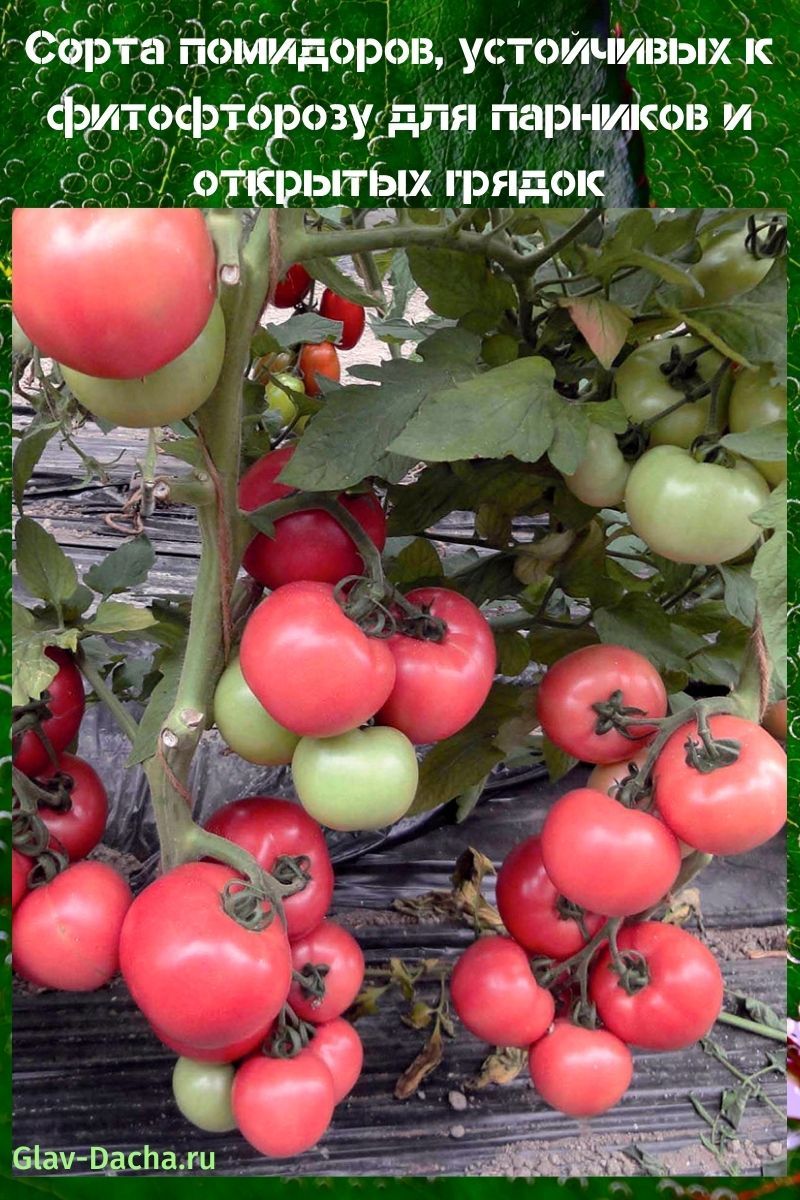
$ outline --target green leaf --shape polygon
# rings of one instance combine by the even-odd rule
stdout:
[[[58,646],[74,651],[78,643],[77,630],[55,630],[44,620],[17,602],[12,602],[13,633],[12,668],[12,704],[22,706],[30,700],[38,699],[54,677],[59,666],[43,653],[47,646]]]
[[[490,271],[484,258],[478,255],[469,255],[456,250],[412,247],[407,250],[408,262],[414,279],[427,296],[430,308],[442,316],[457,320],[474,311],[501,316],[505,310],[516,308],[516,294],[511,283]]]
[[[642,594],[635,593],[626,596],[619,604],[608,608],[598,608],[595,614],[595,626],[598,634],[603,642],[624,645],[645,655],[659,670],[687,671],[687,655],[705,649],[707,645],[703,638],[686,628],[670,620],[657,603]]]
[[[736,567],[722,564],[718,569],[724,584],[724,602],[727,612],[744,626],[751,628],[755,619],[756,605],[756,587],[749,568],[742,566]]]
[[[589,429],[589,417],[585,406],[570,403],[553,395],[550,406],[554,424],[553,439],[548,451],[548,456],[553,465],[564,474],[573,474],[585,456]]]
[[[160,730],[170,711],[174,702],[180,678],[183,656],[178,654],[165,654],[160,657],[159,666],[161,673],[161,678],[153,690],[144,713],[140,721],[135,739],[126,766],[130,767],[155,755]]]
[[[514,572],[514,556],[501,553],[480,555],[473,549],[460,556],[447,556],[444,561],[444,568],[450,585],[478,606],[490,600],[515,597],[522,589],[522,584]]]
[[[556,746],[550,739],[542,735],[542,749],[544,760],[551,782],[558,782],[577,764],[578,760]]]
[[[391,582],[401,587],[419,583],[423,581],[436,581],[442,576],[442,564],[436,549],[426,538],[414,538],[392,557],[389,544],[384,552],[390,556],[387,570],[387,574]]]
[[[341,322],[330,320],[321,316],[317,312],[294,313],[286,321],[279,323],[269,323],[265,328],[268,334],[274,341],[276,348],[284,349],[303,343],[335,342],[340,339],[343,327]],[[268,353],[269,349],[261,352]]]
[[[55,538],[30,517],[19,517],[15,530],[17,547],[16,558],[17,570],[24,585],[30,594],[43,600],[57,608],[72,597],[78,585],[78,579],[74,565],[58,544]]]
[[[499,674],[511,677],[519,676],[530,663],[530,647],[527,638],[518,631],[514,630],[495,630],[494,635],[497,657],[497,670]]]
[[[625,343],[632,324],[631,317],[619,306],[600,294],[578,298],[561,297],[558,302],[568,310],[575,325],[604,368],[609,369]]]
[[[303,265],[312,277],[341,296],[363,307],[375,307],[379,304],[379,300],[364,289],[362,285],[351,275],[344,273],[332,259],[326,258],[306,260]]]
[[[92,566],[84,575],[85,582],[96,592],[106,598],[111,595],[127,591],[146,581],[150,570],[155,562],[155,550],[146,535],[142,534],[122,544],[113,550],[99,563]]]
[[[138,632],[156,624],[156,619],[150,610],[133,604],[110,600],[104,600],[99,604],[95,613],[85,626],[87,631],[96,634],[112,635],[119,637],[128,632]]]
[[[426,396],[404,430],[392,444],[392,450],[428,461],[449,461],[479,457],[501,458],[510,454],[526,462],[535,462],[549,449],[554,435],[553,400],[553,368],[544,358],[529,357],[498,367],[475,378]]]
[[[492,768],[504,758],[506,751],[497,743],[505,726],[519,719],[531,706],[531,691],[510,684],[496,683],[479,713],[466,727],[452,737],[435,745],[421,763],[418,790],[409,814],[426,812],[458,796],[463,796],[479,785]],[[526,722],[529,728],[533,721],[532,713]]]
[[[14,501],[20,512],[22,511],[23,493],[46,446],[59,427],[57,421],[40,424],[33,422],[24,432],[17,444],[13,459],[13,481]]]
[[[752,577],[755,584],[758,609],[761,618],[764,636],[776,682],[781,690],[785,689],[787,678],[787,615],[788,597],[786,564],[787,560],[787,536],[785,528],[776,529],[765,543],[759,549],[752,566]]]
[[[585,410],[590,420],[607,428],[616,433],[622,433],[627,429],[629,421],[623,405],[619,399],[614,397],[606,401],[586,403]]]
[[[786,420],[779,420],[765,425],[755,427],[741,433],[729,433],[720,438],[720,444],[727,449],[751,459],[766,461],[781,461],[786,458],[788,433]]]
[[[783,361],[786,356],[786,301],[787,287],[785,258],[778,258],[760,285],[726,304],[674,311],[674,315],[684,320],[690,330],[697,333],[723,354],[745,365]]]
[[[424,469],[411,485],[389,487],[389,533],[395,535],[411,534],[428,529],[455,509],[468,506],[470,502],[466,487],[454,472],[450,464],[435,464]]]

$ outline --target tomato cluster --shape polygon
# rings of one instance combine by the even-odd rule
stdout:
[[[224,805],[207,823],[207,831],[248,850],[261,868],[279,880],[302,876],[303,887],[284,898],[282,916],[273,911],[268,900],[257,896],[247,923],[242,923],[228,903],[247,894],[247,887],[230,868],[215,862],[191,862],[167,872],[136,897],[122,927],[119,963],[129,990],[161,1041],[179,1055],[172,1078],[176,1103],[187,1119],[208,1132],[237,1128],[260,1152],[277,1158],[297,1154],[315,1144],[330,1124],[334,1107],[353,1089],[361,1070],[363,1051],[358,1034],[342,1015],[355,999],[364,975],[364,959],[357,942],[345,929],[326,918],[335,882],[322,830],[298,805],[285,800],[258,795]]]
[[[778,832],[786,820],[786,755],[766,729],[737,715],[715,712],[667,719],[667,697],[659,675],[645,658],[620,646],[595,645],[569,654],[548,671],[539,689],[537,711],[544,733],[562,750],[595,765],[588,786],[566,792],[551,806],[540,832],[517,845],[503,862],[497,877],[496,902],[508,936],[482,936],[459,958],[452,975],[451,994],[458,1016],[474,1035],[492,1044],[528,1048],[530,1072],[537,1091],[548,1104],[574,1117],[594,1116],[617,1104],[629,1086],[634,1068],[629,1046],[658,1051],[683,1049],[708,1033],[723,1005],[723,980],[715,958],[700,940],[678,926],[651,919],[679,878],[683,854],[732,854],[750,850]]]

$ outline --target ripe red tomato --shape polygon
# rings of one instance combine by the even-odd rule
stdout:
[[[13,212],[13,308],[20,325],[42,354],[89,376],[113,379],[132,379],[148,376],[181,354],[196,340],[208,321],[216,293],[216,267],[214,247],[202,214],[198,209],[88,208],[17,209]]]
[[[315,582],[294,582],[279,588],[258,606],[248,620],[241,643],[240,664],[247,685],[271,716],[286,728],[301,736],[326,737],[347,732],[365,723],[379,710],[390,694],[395,678],[395,661],[385,641],[368,636],[346,616],[336,600],[331,584]]]
[[[501,918],[510,935],[531,953],[563,960],[580,950],[587,940],[576,920],[562,914],[558,907],[559,893],[547,874],[543,863],[539,836],[532,836],[518,844],[506,857],[497,876],[496,899]],[[605,921],[603,915],[585,911],[582,921],[590,939]]]
[[[664,823],[648,813],[628,808],[603,793],[583,788],[567,792],[550,809],[541,832],[542,859],[548,875],[559,892],[584,908],[611,916],[625,916],[640,912],[661,900],[675,881],[681,866],[681,853],[676,839]]]
[[[287,939],[277,915],[263,930],[246,929],[224,911],[221,897],[226,884],[237,876],[229,867],[203,862],[180,865],[150,884],[135,900],[124,923],[120,944],[120,966],[131,995],[151,1023],[170,1038],[202,1048],[218,1048],[254,1036],[276,1017],[288,994],[292,964]]]
[[[47,647],[44,654],[58,664],[58,670],[52,681],[48,684],[44,694],[51,716],[42,722],[42,728],[57,754],[63,751],[77,734],[84,713],[85,701],[82,677],[70,652],[57,647]],[[50,756],[37,733],[32,729],[24,733],[13,756],[14,765],[25,774],[32,777],[46,771],[51,764]]]
[[[21,977],[39,986],[69,991],[92,991],[106,984],[118,969],[120,932],[132,899],[129,886],[119,873],[106,864],[94,861],[76,863],[55,876],[50,882],[27,893],[17,907],[13,920],[13,966]]]
[[[719,967],[713,955],[697,938],[679,927],[659,922],[645,922],[622,929],[617,940],[621,953],[633,952],[637,961],[645,960],[649,982],[629,995],[614,969],[609,949],[603,951],[590,976],[590,993],[603,1023],[609,1030],[628,1044],[659,1051],[683,1049],[709,1033],[721,1009],[723,997],[723,981]]]
[[[291,950],[293,971],[302,973],[310,966],[328,965],[324,975],[324,995],[321,1000],[312,997],[294,980],[289,995],[289,1002],[299,1017],[315,1024],[322,1024],[338,1017],[353,1003],[364,980],[364,958],[360,946],[353,936],[333,921],[324,921],[308,935],[292,943]]]
[[[496,648],[489,624],[472,602],[455,592],[444,588],[429,587],[412,590],[406,598],[446,623],[447,630],[442,641],[433,641],[397,634],[387,641],[397,666],[395,683],[387,701],[378,714],[378,722],[400,730],[414,743],[429,743],[445,739],[463,728],[477,713],[486,699],[494,677],[496,662]]]
[[[364,1053],[361,1038],[352,1024],[343,1018],[336,1018],[317,1027],[314,1036],[308,1046],[310,1052],[320,1058],[330,1071],[334,1084],[334,1100],[336,1104],[343,1100],[352,1090],[359,1078],[362,1070]]]
[[[601,1114],[616,1105],[630,1085],[633,1071],[633,1061],[629,1049],[619,1038],[605,1030],[584,1028],[559,1019],[547,1034],[531,1047],[529,1054],[529,1069],[534,1086],[548,1105],[572,1117],[585,1118]]]
[[[654,728],[645,723],[629,728],[628,732],[637,736],[633,739],[612,728],[601,734],[596,732],[599,717],[592,707],[597,702],[605,703],[617,691],[622,692],[621,705],[639,710],[650,717],[663,717],[668,709],[666,691],[658,672],[642,655],[618,645],[591,645],[568,654],[549,669],[541,683],[537,698],[537,716],[547,737],[556,745],[574,757],[592,763],[616,762],[639,749],[643,740],[652,736]]]
[[[260,1047],[273,1028],[275,1022],[271,1022],[256,1034],[217,1048],[205,1049],[171,1038],[152,1024],[151,1028],[156,1037],[168,1048],[180,1056],[199,1062],[232,1062],[243,1059]]]
[[[531,970],[526,953],[517,943],[506,937],[488,936],[477,940],[458,959],[451,980],[451,998],[459,1018],[469,1031],[482,1040],[498,1046],[527,1047],[543,1035],[553,1020],[554,1002],[550,993],[539,986]]]
[[[687,763],[687,738],[699,744],[694,723],[677,730],[667,742],[656,761],[654,775],[656,803],[663,819],[676,835],[693,847],[706,853],[721,855],[741,853],[752,849],[775,835],[785,824],[787,813],[787,761],[785,751],[773,737],[759,725],[736,716],[718,715],[709,718],[709,728],[716,739],[735,739],[740,745],[739,758],[733,763],[705,772]]]
[[[316,344],[310,343],[303,345],[298,358],[298,369],[304,382],[306,394],[313,397],[319,395],[321,390],[318,377],[323,376],[335,381],[340,379],[341,368],[337,352],[332,343],[328,342],[324,342]]]
[[[279,857],[286,856],[305,859],[310,878],[304,889],[286,898],[283,903],[288,937],[293,940],[311,931],[322,921],[330,905],[333,893],[334,876],[324,836],[320,826],[297,803],[277,798],[257,796],[231,802],[213,814],[206,824],[208,830],[247,849],[263,869],[271,873]]]
[[[302,265],[297,263],[290,266],[284,275],[275,286],[272,303],[279,308],[293,308],[302,300],[309,288],[312,281],[311,277]]]
[[[249,1143],[262,1154],[275,1158],[291,1157],[312,1148],[325,1133],[332,1119],[334,1106],[334,1084],[327,1066],[307,1048],[292,1058],[274,1058],[258,1055],[248,1058],[236,1071],[232,1092],[232,1107],[238,1128]]]
[[[12,910],[16,908],[27,891],[28,879],[34,863],[33,858],[15,849],[12,849]]]
[[[263,586],[274,589],[289,582],[311,580],[336,584],[346,576],[363,574],[364,564],[352,540],[335,518],[322,510],[311,510],[287,515],[276,522],[274,539],[257,532],[244,553],[243,568]],[[267,454],[250,467],[239,482],[238,503],[243,511],[250,512],[270,502],[287,497],[297,490],[277,482],[278,476],[291,459],[295,446],[287,446]],[[379,550],[383,549],[386,539],[386,518],[380,502],[373,490],[357,495],[340,494],[338,501],[356,519]]]
[[[353,348],[359,341],[363,333],[365,325],[365,311],[363,307],[346,299],[331,290],[326,288],[323,293],[320,305],[320,313],[324,318],[341,322],[343,327],[340,339],[335,345],[340,349],[345,350]]]
[[[101,780],[90,764],[77,756],[62,753],[54,767],[40,777],[43,783],[60,773],[70,777],[74,783],[70,792],[70,807],[61,811],[43,804],[39,806],[39,815],[50,832],[62,845],[71,861],[76,861],[85,857],[99,843],[104,831],[108,813],[108,801],[106,792]]]

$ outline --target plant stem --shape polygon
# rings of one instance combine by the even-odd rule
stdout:
[[[762,1023],[753,1021],[728,1012],[721,1011],[716,1022],[736,1027],[769,1039],[784,1043],[786,1042],[786,1035],[784,1031],[776,1029]]]
[[[133,745],[138,732],[138,724],[109,686],[79,644],[76,656],[77,665],[97,696],[105,705],[121,730]]]

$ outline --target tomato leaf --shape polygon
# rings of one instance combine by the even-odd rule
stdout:
[[[303,265],[313,278],[346,299],[362,307],[375,307],[382,303],[382,298],[369,293],[354,276],[343,272],[334,260],[327,258],[315,258],[304,262]],[[303,337],[303,341],[309,340]]]
[[[94,565],[85,572],[84,580],[94,591],[100,593],[104,599],[111,595],[127,591],[147,580],[148,574],[155,562],[155,553],[152,544],[146,535],[142,534],[122,544],[113,550],[99,563]]]
[[[43,452],[50,440],[60,427],[58,422],[39,423],[35,420],[25,430],[18,442],[13,458],[13,481],[14,501],[21,514],[24,491]]]
[[[560,305],[567,308],[575,325],[583,336],[587,344],[605,368],[610,367],[625,343],[632,322],[630,316],[618,305],[601,294],[583,297],[559,297]]]
[[[430,308],[441,316],[458,319],[474,311],[499,316],[506,310],[516,307],[516,294],[510,282],[490,271],[484,258],[478,255],[466,255],[456,250],[412,247],[407,250],[408,263],[415,281],[426,294]]]
[[[496,630],[494,636],[498,661],[498,672],[503,675],[511,677],[520,675],[528,665],[530,661],[530,648],[528,639],[519,632],[514,630]]]
[[[729,433],[720,438],[720,444],[726,448],[750,459],[766,461],[780,461],[786,459],[787,449],[787,421],[779,420],[762,426],[758,426],[741,433]]]
[[[755,583],[748,568],[743,566],[738,567],[722,564],[718,569],[724,585],[724,602],[727,612],[743,625],[750,628],[755,618],[756,604],[756,592]]]
[[[551,782],[558,782],[577,764],[578,760],[559,748],[544,735],[542,735],[542,752]]]
[[[285,348],[308,343],[318,344],[326,341],[335,343],[341,338],[343,326],[341,322],[330,320],[314,312],[294,313],[286,321],[279,323],[268,323],[264,328],[275,344],[260,352],[265,353],[278,348]]]
[[[62,550],[54,537],[33,519],[24,516],[19,518],[15,528],[15,534],[17,546],[16,559],[17,570],[24,585],[30,594],[51,604],[57,609],[72,597],[79,585],[74,563]]]
[[[786,264],[784,258],[779,258],[759,285],[744,295],[738,297],[726,304],[705,307],[701,305],[675,314],[692,330],[708,341],[723,354],[745,365],[780,362],[786,358]]]
[[[660,670],[671,670],[683,672],[687,671],[687,655],[706,649],[707,645],[703,638],[669,618],[657,603],[648,597],[640,594],[630,594],[614,607],[600,607],[595,614],[595,626],[602,641],[624,645],[644,655]]]
[[[104,600],[99,604],[95,613],[85,626],[87,632],[94,634],[112,635],[118,638],[123,636],[128,632],[138,632],[156,624],[156,619],[150,610],[133,604],[110,600]]]

